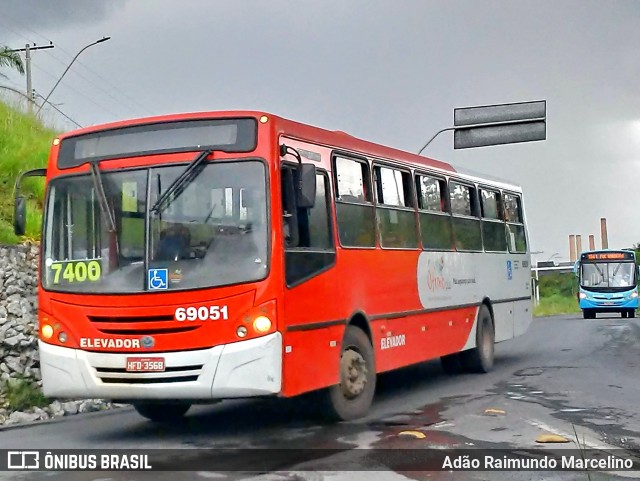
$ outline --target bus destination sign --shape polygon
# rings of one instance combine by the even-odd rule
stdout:
[[[629,252],[595,252],[593,253],[588,253],[582,254],[583,260],[593,261],[602,260],[634,260],[633,253]]]

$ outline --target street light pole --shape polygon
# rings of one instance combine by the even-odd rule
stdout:
[[[75,61],[80,55],[80,54],[90,47],[106,41],[112,37],[104,37],[86,46],[78,52],[56,83],[52,89],[46,97],[36,113],[37,116],[40,111],[47,102],[51,95],[54,91],[62,79],[68,71]]]

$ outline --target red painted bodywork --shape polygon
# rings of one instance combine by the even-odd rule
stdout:
[[[271,318],[277,320],[275,328],[283,334],[283,396],[291,396],[337,383],[340,347],[346,321],[356,313],[375,319],[369,323],[376,355],[376,371],[382,372],[460,350],[466,341],[476,315],[476,307],[401,317],[397,313],[423,309],[417,290],[417,262],[421,250],[341,249],[335,227],[335,206],[332,207],[334,241],[337,249],[335,266],[291,289],[285,286],[280,183],[279,143],[312,150],[321,154],[320,168],[331,171],[330,155],[334,149],[399,162],[412,167],[426,167],[452,173],[454,169],[448,164],[357,139],[341,132],[334,132],[291,121],[263,112],[234,111],[180,114],[118,122],[81,129],[61,135],[60,139],[80,134],[138,124],[202,118],[269,117],[266,123],[258,122],[258,141],[256,151],[241,154],[213,153],[213,160],[256,156],[267,161],[269,166],[271,217],[271,258],[269,274],[264,281],[240,285],[188,291],[158,292],[123,295],[82,295],[39,290],[40,323],[47,322],[70,336],[64,344],[57,341],[57,336],[45,341],[66,347],[79,348],[78,338],[140,337],[146,330],[171,324],[177,332],[156,335],[154,348],[106,349],[102,351],[152,354],[158,352],[198,349],[240,341],[236,334],[237,327],[262,313],[265,306]],[[169,319],[178,307],[212,305],[228,304],[230,320],[187,323]],[[103,171],[192,160],[195,151],[102,161],[100,167]],[[50,154],[46,183],[57,176],[90,171],[88,165],[60,170],[56,167],[59,146],[55,142]],[[406,345],[382,350],[381,339],[386,336],[405,334]],[[345,321],[321,328],[300,330],[300,326],[328,321]],[[131,336],[104,334],[101,329],[124,328],[131,330]],[[132,318],[127,322],[115,322],[123,317]],[[247,339],[258,335],[250,329]],[[144,318],[148,322],[135,322]]]

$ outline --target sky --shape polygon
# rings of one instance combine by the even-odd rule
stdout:
[[[509,0],[251,0],[0,0],[0,44],[22,49],[26,43],[44,45],[53,42],[55,48],[33,52],[33,88],[45,98],[79,50],[106,35],[111,40],[88,48],[78,57],[49,100],[81,126],[167,113],[235,109],[260,110],[332,130],[342,130],[360,138],[416,153],[437,130],[452,126],[454,108],[528,101],[547,100],[547,137],[545,141],[455,150],[451,131],[439,135],[422,154],[459,167],[510,180],[523,188],[531,248],[537,260],[569,260],[569,234],[581,234],[583,247],[588,246],[588,234],[596,235],[596,246],[600,247],[600,218],[607,218],[610,248],[625,248],[640,242],[640,227],[634,207],[640,204],[640,135],[640,1],[546,0],[529,1]],[[45,118],[63,131],[76,126],[49,108]],[[26,78],[10,73],[0,84],[23,90]]]

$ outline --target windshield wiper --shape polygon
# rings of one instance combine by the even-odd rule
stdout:
[[[97,162],[90,163],[91,172],[95,190],[97,194],[99,206],[103,215],[107,230],[110,233],[116,233],[116,226],[114,214],[110,208],[108,202],[104,189],[104,185],[101,176],[100,169]]]
[[[173,194],[176,194],[173,200],[180,196],[185,189],[201,172],[207,158],[213,151],[212,149],[201,152],[167,188],[165,192],[161,194],[158,199],[150,210],[151,212],[160,213],[170,204],[169,199]]]
[[[99,205],[106,228],[109,235],[109,255],[108,253],[109,269],[112,270],[117,269],[119,265],[119,247],[115,217],[113,212],[110,207],[106,196],[98,162],[89,163],[94,186],[97,196]]]

